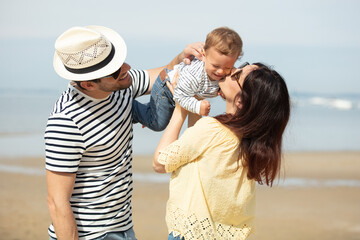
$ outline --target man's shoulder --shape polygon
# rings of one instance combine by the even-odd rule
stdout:
[[[134,79],[135,78],[142,78],[146,79],[148,76],[149,75],[147,70],[132,69],[131,68],[128,72],[130,76]]]
[[[78,92],[74,90],[74,88],[69,86],[60,96],[55,103],[54,110],[53,108],[52,114],[60,113],[64,113],[65,112],[69,109],[68,106],[70,106],[76,103],[77,99],[77,95],[79,95],[79,93]]]
[[[145,70],[132,69],[128,71],[128,73],[132,79],[132,83],[130,87],[128,89],[133,93],[133,97],[135,98],[140,96],[144,94],[148,91],[150,84],[150,76],[148,71],[146,70]]]

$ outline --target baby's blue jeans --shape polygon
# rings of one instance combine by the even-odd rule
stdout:
[[[166,73],[170,70],[164,69],[159,75],[154,83],[151,91],[150,102],[146,103],[141,103],[135,100],[133,102],[133,123],[140,123],[145,126],[152,130],[157,131],[161,131],[165,129],[169,122],[175,107],[175,102],[174,102],[172,93],[166,85],[166,82],[170,80]]]

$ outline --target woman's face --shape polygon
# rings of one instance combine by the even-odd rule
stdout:
[[[230,102],[234,100],[236,95],[241,91],[241,88],[247,75],[252,71],[258,68],[258,66],[256,65],[247,65],[241,68],[233,68],[231,74],[227,76],[224,80],[220,81],[219,80],[219,85],[220,89],[219,94],[224,100],[229,100]]]

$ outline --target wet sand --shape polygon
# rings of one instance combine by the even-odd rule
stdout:
[[[257,191],[256,231],[249,239],[275,239],[279,240],[298,239],[360,239],[360,186],[349,186],[332,184],[328,185],[323,183],[355,180],[358,184],[360,180],[360,152],[310,152],[308,153],[289,153],[285,155],[281,180],[279,184],[272,187],[258,186]],[[48,213],[46,201],[46,185],[44,171],[44,160],[40,158],[0,158],[0,168],[6,166],[15,167],[0,171],[0,239],[12,240],[19,239],[48,239],[47,228],[51,221]],[[134,229],[139,240],[156,240],[167,239],[167,231],[165,223],[165,206],[168,195],[168,183],[153,183],[135,180],[134,185],[133,207]],[[135,173],[151,173],[151,157],[145,156],[135,156],[133,165]],[[287,179],[295,179],[321,183],[317,184],[284,185]],[[16,169],[20,166],[28,170],[21,173],[16,173]]]

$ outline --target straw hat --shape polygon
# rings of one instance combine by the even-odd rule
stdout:
[[[111,74],[118,70],[121,67],[125,60],[127,52],[126,44],[120,35],[111,29],[100,26],[88,26],[84,27],[75,27],[71,28],[58,37],[55,43],[54,66],[56,72],[62,77],[69,80],[82,81],[97,79]]]

